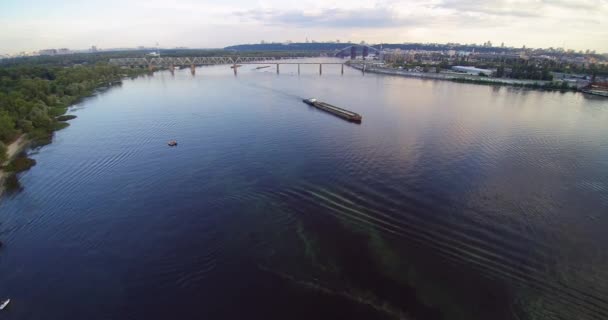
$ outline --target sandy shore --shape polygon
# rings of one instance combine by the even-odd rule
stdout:
[[[9,145],[7,147],[7,153],[8,159],[3,165],[7,165],[12,159],[26,148],[29,143],[24,134],[19,137],[19,138]],[[9,175],[9,174],[0,169],[0,198],[4,191],[5,180]]]

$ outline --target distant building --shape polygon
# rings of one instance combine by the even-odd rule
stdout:
[[[40,50],[39,53],[41,55],[55,55],[57,54],[57,50],[55,49],[42,49],[44,50]]]
[[[93,45],[90,50],[92,52],[97,52],[98,50],[96,46],[94,45]]]
[[[484,75],[490,76],[494,72],[493,70],[477,68],[476,67],[464,66],[454,66],[453,65],[452,70],[473,75],[486,74]]]
[[[497,53],[491,52],[493,53],[475,53],[473,57],[474,58],[478,60],[493,60],[497,59],[504,60],[513,60],[522,59],[522,54],[518,53]]]

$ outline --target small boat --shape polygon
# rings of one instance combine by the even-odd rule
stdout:
[[[8,299],[4,300],[1,304],[0,302],[0,310],[1,310],[5,309],[10,302],[10,299]]]
[[[177,146],[177,144],[178,144],[176,140],[170,140],[168,143],[169,146]]]

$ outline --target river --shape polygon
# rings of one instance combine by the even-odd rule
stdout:
[[[295,66],[260,69],[244,65],[236,77],[227,66],[200,67],[193,76],[188,69],[131,79],[83,101],[68,111],[78,116],[67,129],[56,132],[53,143],[29,152],[38,164],[18,177],[22,188],[0,200],[0,298],[12,298],[9,308],[0,312],[2,319],[554,319],[608,319],[608,100],[576,93],[562,93],[367,74],[346,67],[342,76],[339,66],[325,66],[320,77],[317,65],[303,65],[299,76]],[[312,97],[362,114],[362,124],[351,123],[302,103],[301,99]],[[177,139],[178,147],[167,147],[169,139]]]

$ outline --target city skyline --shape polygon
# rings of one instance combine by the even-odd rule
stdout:
[[[588,49],[603,53],[608,52],[608,43],[597,40],[608,38],[608,25],[604,18],[608,12],[608,0],[513,1],[505,0],[489,3],[473,0],[366,1],[354,3],[340,0],[329,6],[320,1],[284,2],[273,0],[252,3],[239,0],[225,1],[220,4],[208,1],[131,1],[127,3],[114,0],[99,2],[91,1],[84,3],[69,0],[53,1],[31,1],[26,4],[11,0],[0,5],[0,54],[7,54],[53,48],[85,49],[95,45],[101,48],[110,48],[144,46],[152,47],[159,43],[164,47],[219,48],[240,43],[279,42],[289,39],[302,43],[307,38],[322,42],[339,40],[357,42],[364,40],[370,43],[401,43],[406,42],[479,44],[490,40],[497,46],[502,42],[513,47],[528,46],[538,48],[560,47],[584,51]]]
[[[301,41],[283,40],[284,41],[265,40],[249,43],[236,43],[223,47],[212,48],[179,46],[169,47],[158,44],[154,45],[135,45],[120,47],[114,47],[104,48],[94,45],[84,48],[49,47],[11,53],[0,53],[0,56],[11,57],[27,56],[46,55],[55,55],[79,53],[130,50],[145,50],[154,52],[158,51],[167,50],[183,49],[188,50],[223,50],[234,46],[264,44],[270,45],[275,44],[285,45],[311,43],[312,44],[317,43],[353,45],[353,44],[360,45],[377,46],[386,45],[407,45],[418,44],[422,46],[435,45],[439,47],[452,46],[456,49],[460,47],[468,47],[491,48],[499,49],[512,50],[537,50],[581,54],[594,54],[607,55],[608,52],[597,52],[596,50],[586,49],[575,50],[571,48],[555,47],[551,47],[545,48],[528,46],[524,44],[520,47],[515,47],[503,42],[496,43],[489,40],[482,43],[460,43],[450,42],[446,43],[430,42],[411,42],[393,43],[389,42],[375,43],[371,43],[364,40],[360,41],[349,40],[343,41],[339,39],[320,41],[307,38]]]

